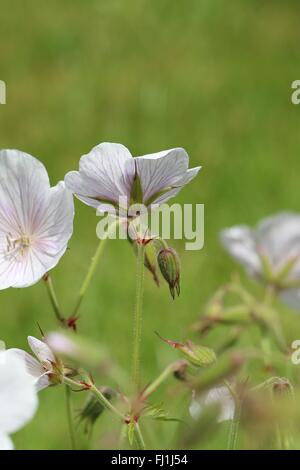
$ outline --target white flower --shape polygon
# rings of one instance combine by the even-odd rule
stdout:
[[[220,409],[218,418],[218,422],[221,422],[229,420],[233,420],[235,411],[235,404],[234,399],[231,394],[229,390],[226,386],[212,388],[206,395],[199,398],[194,396],[193,397],[189,408],[190,414],[194,420],[199,419],[203,411],[204,407],[212,405],[218,405]]]
[[[46,343],[29,335],[28,339],[28,343],[32,351],[37,359],[36,359],[25,351],[14,348],[8,350],[22,360],[26,367],[26,369],[36,387],[37,391],[39,391],[47,387],[53,383],[55,383],[56,367],[57,359],[52,351]]]
[[[185,150],[181,148],[177,148],[134,158],[126,147],[120,144],[110,143],[102,143],[92,149],[88,154],[81,157],[79,171],[73,171],[68,173],[65,178],[66,186],[84,203],[97,209],[110,212],[112,206],[118,206],[120,198],[126,198],[128,203],[139,203],[148,206],[152,204],[162,204],[175,195],[196,176],[201,167],[188,169],[189,157]]]
[[[0,289],[11,287],[26,287],[32,285],[42,278],[44,274],[54,267],[65,252],[73,230],[74,207],[72,194],[65,188],[65,184],[61,182],[51,189],[47,172],[44,166],[36,158],[17,150],[1,150],[0,155]]]
[[[37,394],[32,378],[28,373],[24,365],[24,361],[20,360],[16,355],[11,353],[11,349],[6,351],[0,351],[0,450],[13,450],[13,444],[9,436],[21,428],[31,420],[37,408],[38,403]]]
[[[300,308],[300,215],[293,213],[283,213],[267,218],[260,222],[254,230],[246,226],[238,226],[223,230],[221,234],[221,240],[224,246],[231,255],[244,266],[250,275],[261,280],[266,280],[266,263],[269,268],[272,279],[278,286],[281,290],[281,295],[284,300],[292,306]]]

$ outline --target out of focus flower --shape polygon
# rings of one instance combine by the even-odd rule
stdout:
[[[287,303],[296,308],[300,308],[300,215],[293,213],[282,213],[265,219],[258,224],[256,228],[252,229],[246,226],[236,226],[222,231],[221,236],[221,240],[226,250],[239,262],[244,266],[250,275],[262,281],[271,283],[278,288],[282,297]]]
[[[229,390],[226,386],[211,388],[206,395],[198,397],[194,395],[191,402],[189,410],[192,418],[196,420],[199,419],[203,411],[204,407],[208,406],[213,405],[219,406],[220,412],[219,410],[218,422],[221,422],[234,419],[235,409],[235,402],[233,397]]]
[[[27,371],[33,379],[37,390],[39,391],[49,386],[50,385],[59,383],[60,374],[62,366],[52,351],[46,343],[29,335],[28,339],[28,343],[36,358],[24,351],[20,349],[13,348],[8,350],[9,352],[13,353],[18,357],[22,359],[26,367]]]
[[[32,378],[28,373],[25,366],[24,361],[14,354],[11,354],[11,350],[3,351],[0,351],[0,450],[13,450],[13,443],[9,436],[20,429],[31,420],[38,406],[37,392],[34,385]]]
[[[68,242],[72,234],[74,211],[72,194],[67,190],[63,181],[51,189],[47,172],[44,166],[36,158],[17,150],[1,150],[0,156],[0,289],[11,287],[27,287],[39,281],[47,271],[54,268],[66,250]]]
[[[120,198],[125,198],[129,205],[137,203],[148,206],[152,204],[162,204],[175,195],[198,174],[201,167],[188,169],[189,157],[185,150],[181,148],[172,149],[134,158],[126,147],[120,144],[112,143],[101,143],[92,149],[88,154],[81,157],[78,171],[69,172],[65,178],[66,186],[82,201],[92,207],[106,212],[115,211],[113,207],[118,207]]]

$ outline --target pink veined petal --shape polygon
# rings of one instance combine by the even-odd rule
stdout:
[[[46,170],[42,163],[30,155],[17,150],[2,150],[0,153],[0,233],[11,231],[15,234],[26,233],[29,229],[29,223],[36,209],[39,205],[45,194],[50,187],[48,175]]]
[[[15,348],[14,348],[7,350],[9,351],[14,354],[15,354],[24,361],[26,368],[28,372],[33,378],[35,383],[38,378],[45,372],[43,367],[40,362],[33,357],[25,351]]]
[[[107,143],[102,143],[92,149],[89,154],[82,156],[80,160],[80,167],[79,172],[69,172],[65,178],[66,186],[80,199],[87,204],[97,208],[102,199],[103,202],[111,201],[118,204],[119,196],[126,196],[129,200],[135,173],[135,167],[134,160],[128,149],[121,144]]]
[[[55,267],[58,262],[67,249],[68,244],[73,232],[74,206],[72,193],[66,189],[64,182],[61,182],[56,186],[51,189],[43,211],[33,222],[32,230],[34,234],[33,249],[33,255],[43,267],[45,272]]]
[[[47,363],[51,366],[51,362],[55,362],[55,357],[49,346],[44,342],[34,337],[30,336],[28,338],[28,343],[31,349],[41,363]]]
[[[201,166],[190,169],[188,169],[186,173],[183,177],[177,184],[174,188],[166,192],[157,198],[152,201],[151,205],[157,204],[160,205],[166,202],[173,197],[175,197],[182,189],[185,186],[197,176],[202,167],[199,167]]]
[[[143,202],[145,203],[154,195],[167,188],[176,185],[176,187],[186,174],[188,167],[189,157],[185,150],[181,148],[176,148],[156,153],[138,157],[135,160],[138,175],[140,179],[143,192]]]
[[[50,385],[49,374],[47,373],[45,373],[37,379],[35,386],[36,386],[36,390],[39,392],[44,389],[46,388]]]
[[[0,433],[0,450],[14,450],[14,446],[12,441],[10,437],[8,435],[1,432]]]

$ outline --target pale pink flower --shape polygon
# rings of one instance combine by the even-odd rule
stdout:
[[[51,189],[47,172],[43,164],[33,157],[18,150],[1,150],[0,155],[0,289],[11,287],[26,287],[32,285],[42,278],[44,274],[54,267],[66,251],[68,242],[73,232],[73,226],[74,210],[72,194],[65,188],[65,184],[61,182]]]
[[[282,299],[295,308],[300,308],[300,214],[285,212],[269,217],[263,220],[254,228],[242,225],[233,227],[226,229],[221,232],[221,240],[224,247],[238,262],[242,264],[250,275],[264,282],[272,281],[278,285]],[[267,264],[270,273],[265,273]]]
[[[81,157],[78,171],[69,172],[65,178],[66,186],[82,201],[90,206],[103,211],[111,211],[113,206],[117,207],[121,198],[125,198],[129,204],[140,203],[146,206],[162,204],[174,196],[197,175],[201,167],[188,169],[189,157],[185,150],[181,148],[176,148],[147,155],[133,158],[129,150],[124,145],[113,143],[102,143],[92,149],[88,154]]]
[[[23,350],[14,348],[7,350],[11,353],[22,359],[28,373],[31,377],[38,392],[39,391],[51,385],[56,375],[56,358],[53,352],[45,342],[29,335],[28,339],[28,343],[36,358],[35,358],[30,354]]]

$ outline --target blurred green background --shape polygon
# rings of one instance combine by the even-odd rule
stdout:
[[[136,156],[177,146],[185,147],[191,157],[191,166],[204,165],[201,174],[176,198],[176,202],[205,203],[205,248],[198,252],[184,252],[184,242],[175,242],[182,259],[182,295],[173,302],[165,284],[158,290],[147,274],[142,345],[144,383],[148,382],[177,354],[157,339],[154,330],[171,339],[189,338],[189,326],[195,321],[207,299],[221,282],[225,282],[235,266],[219,245],[219,229],[238,223],[253,224],[262,217],[284,209],[300,210],[300,131],[300,108],[291,104],[291,81],[299,79],[300,3],[296,0],[230,0],[71,0],[44,2],[36,0],[0,0],[0,79],[7,83],[7,104],[0,107],[0,148],[18,148],[39,158],[46,165],[53,185],[69,171],[77,168],[80,156],[102,141],[121,142]],[[128,242],[110,241],[81,310],[80,331],[107,346],[118,363],[129,370],[132,344],[132,313],[135,283],[134,256]],[[38,335],[37,322],[46,330],[53,330],[55,324],[44,286],[40,283],[29,289],[0,292],[0,335],[9,347],[26,347],[26,335]],[[93,210],[76,201],[75,229],[69,250],[52,274],[60,301],[66,314],[70,312],[90,259],[97,245],[95,230],[97,220]],[[16,447],[28,449],[63,449],[69,446],[62,388],[57,387],[41,392],[39,411],[33,422],[13,437]],[[110,417],[105,416],[93,438],[95,447],[110,447],[111,434]],[[156,447],[168,448],[177,425],[165,423],[156,426]],[[288,335],[293,339],[300,338],[300,323],[297,313],[282,309]],[[210,447],[224,447],[224,440],[221,432]],[[76,406],[82,402],[83,396],[76,396]],[[172,401],[172,388],[167,400]]]

